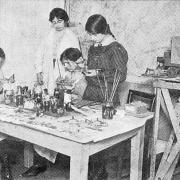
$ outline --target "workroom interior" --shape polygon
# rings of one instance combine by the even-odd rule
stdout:
[[[61,0],[0,0],[0,174],[1,180],[54,180],[58,179],[67,180],[180,180],[180,128],[179,124],[180,118],[180,0]]]

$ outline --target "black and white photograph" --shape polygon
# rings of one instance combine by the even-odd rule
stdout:
[[[0,180],[180,180],[180,175],[180,0],[0,0]]]

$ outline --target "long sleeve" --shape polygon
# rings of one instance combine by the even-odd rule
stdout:
[[[125,80],[126,78],[127,72],[127,68],[128,56],[127,51],[123,48],[125,47],[123,47],[119,45],[120,46],[114,46],[114,48],[112,48],[112,57],[111,59],[114,64],[115,69],[116,69],[121,73],[120,82]]]
[[[43,62],[44,58],[45,46],[45,42],[43,41],[39,46],[36,54],[35,65],[34,64],[35,68],[36,73],[43,72]]]
[[[6,78],[4,79],[8,78],[6,79],[10,78],[13,74],[15,74],[14,68],[11,66],[10,65],[10,64],[7,59],[4,64],[3,65],[3,66],[0,71],[1,71],[0,74],[0,79]]]

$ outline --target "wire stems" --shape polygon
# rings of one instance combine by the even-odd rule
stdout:
[[[105,76],[105,73],[103,73],[104,83],[105,87],[105,91],[103,91],[103,88],[99,78],[98,72],[97,75],[98,83],[99,83],[101,90],[103,96],[105,100],[105,102],[110,103],[112,103],[117,89],[121,76],[121,73],[116,69],[114,76],[113,84],[112,86],[112,90],[110,94],[110,97],[108,91],[109,91],[108,88],[108,84],[107,80]]]
[[[110,97],[108,101],[110,104],[112,102],[116,91],[120,80],[121,76],[120,72],[118,73],[115,73],[113,87],[112,86],[112,91]],[[117,70],[115,71],[117,72]]]
[[[105,95],[103,91],[102,85],[99,78],[98,72],[96,70],[96,74],[98,81],[98,82],[100,86],[100,87],[103,97],[105,97]]]

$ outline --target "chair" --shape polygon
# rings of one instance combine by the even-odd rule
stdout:
[[[146,93],[133,90],[129,90],[128,101],[127,103],[130,103],[136,101],[141,101],[145,103],[146,105],[147,103],[148,110],[152,112],[154,110],[155,100],[155,95],[149,94]]]

